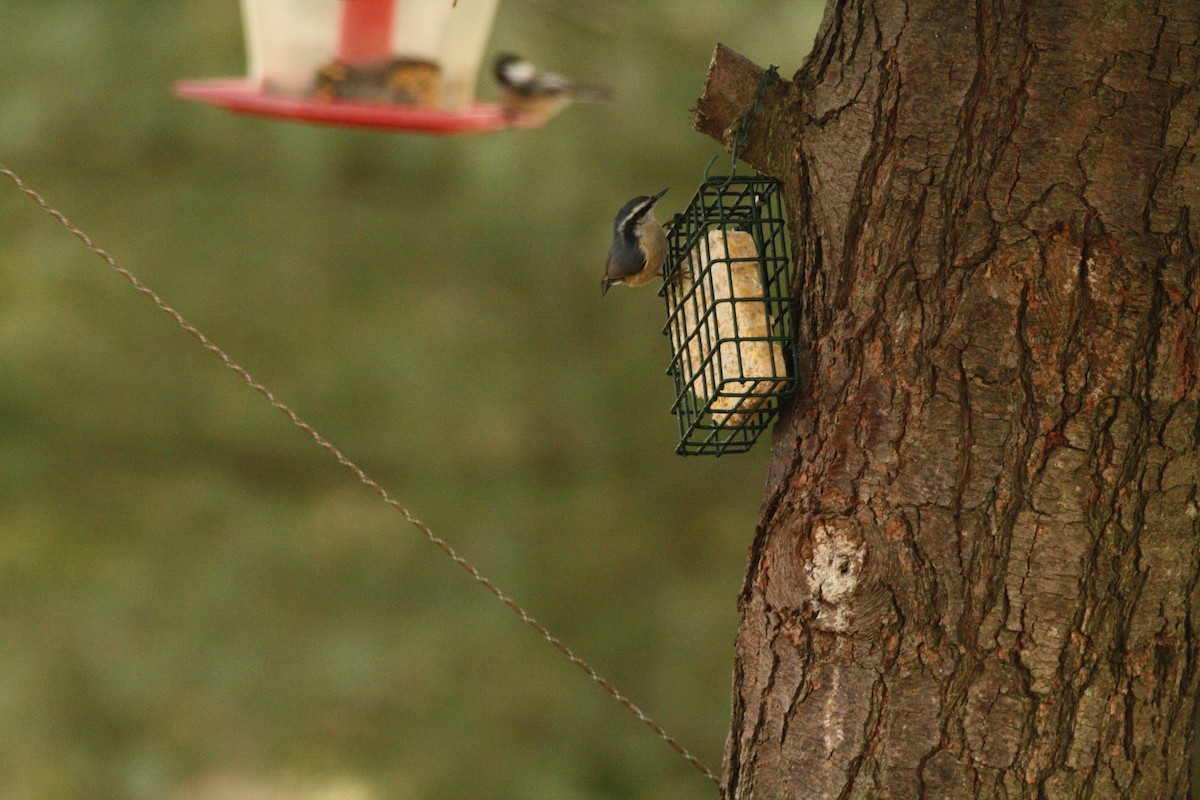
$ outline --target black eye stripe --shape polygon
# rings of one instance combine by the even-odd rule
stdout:
[[[640,219],[654,204],[650,201],[646,201],[635,207],[621,222],[620,229],[630,235],[633,233],[632,228]]]

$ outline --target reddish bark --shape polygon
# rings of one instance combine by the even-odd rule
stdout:
[[[742,150],[749,162],[784,181],[798,263],[796,287],[803,384],[776,427],[768,486],[743,588],[724,790],[729,798],[1187,798],[1200,648],[1200,421],[1197,379],[1200,213],[1200,5],[1117,1],[831,0],[812,55],[792,81],[773,81]],[[727,143],[756,88],[761,69],[719,48],[697,115],[697,128]]]

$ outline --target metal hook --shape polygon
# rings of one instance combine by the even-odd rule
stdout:
[[[727,188],[736,174],[737,167],[736,164],[736,141],[733,151],[733,160],[730,173],[718,187],[721,191]],[[704,180],[706,184],[712,184],[714,180],[709,174],[711,167],[715,162],[719,156],[713,156],[708,162],[704,170]]]

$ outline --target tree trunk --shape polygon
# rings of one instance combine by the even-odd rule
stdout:
[[[831,0],[813,52],[792,82],[772,80],[740,153],[784,183],[796,253],[801,387],[776,425],[767,490],[743,588],[723,792],[726,798],[1187,798],[1200,649],[1200,423],[1197,380],[1200,211],[1200,3],[1115,0]],[[759,86],[760,69],[720,47],[697,111],[697,128],[727,143]]]

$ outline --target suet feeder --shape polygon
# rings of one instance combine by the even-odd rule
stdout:
[[[291,120],[433,134],[493,131],[513,126],[516,122],[497,105],[474,101],[477,78],[499,0],[242,0],[248,67],[246,78],[178,81],[176,94],[237,112]]]
[[[780,399],[795,387],[794,323],[790,295],[790,256],[778,180],[764,175],[710,177],[706,177],[686,211],[676,217],[668,236],[669,252],[660,294],[666,299],[667,322],[663,330],[672,346],[669,373],[674,379],[675,399],[671,410],[679,420],[680,441],[676,452],[682,455],[735,453],[749,450],[777,413]]]

